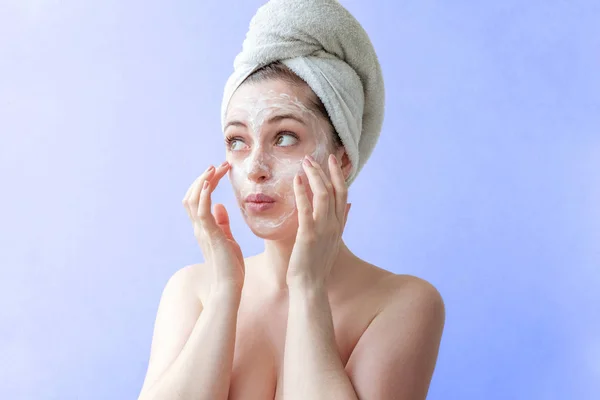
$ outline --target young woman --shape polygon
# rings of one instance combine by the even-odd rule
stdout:
[[[226,86],[222,118],[226,147],[226,161],[218,167],[209,166],[188,189],[183,201],[206,262],[180,268],[166,284],[157,313],[149,365],[139,400],[304,399],[425,399],[435,364],[444,323],[444,304],[435,287],[416,277],[391,273],[356,257],[341,238],[349,214],[348,187],[370,154],[378,135],[383,115],[382,82],[376,57],[370,57],[365,68],[365,50],[375,53],[356,21],[334,0],[275,0],[262,7],[253,20],[241,54],[236,59],[236,71]],[[253,233],[265,240],[265,252],[245,259],[230,230],[228,214],[222,204],[211,207],[211,193],[227,173],[245,220]],[[321,18],[329,30],[319,30],[312,37],[319,48],[307,50],[296,39],[304,40]],[[338,34],[350,24],[358,39]],[[284,50],[270,54],[274,46]],[[354,45],[357,56],[348,55]]]

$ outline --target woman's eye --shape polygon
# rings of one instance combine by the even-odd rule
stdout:
[[[234,151],[236,151],[243,150],[246,145],[245,144],[242,140],[235,138],[227,139],[229,150]]]
[[[294,135],[290,134],[281,134],[277,139],[276,145],[284,147],[295,145],[298,140]]]
[[[231,143],[231,147],[230,145],[231,150],[240,150],[243,145],[243,143],[241,141],[237,140],[233,140]]]

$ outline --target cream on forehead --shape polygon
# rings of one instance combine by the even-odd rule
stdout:
[[[255,139],[252,144],[250,152],[242,161],[232,161],[231,179],[240,203],[249,193],[262,192],[278,197],[289,211],[275,217],[260,217],[247,215],[242,207],[242,211],[247,219],[252,219],[251,223],[255,225],[260,229],[273,229],[281,225],[294,214],[296,206],[293,188],[293,179],[296,174],[303,174],[302,159],[290,159],[278,157],[267,145],[266,149],[258,139],[263,131],[262,127],[267,119],[277,114],[288,113],[300,116],[307,126],[308,133],[314,135],[316,144],[315,148],[310,154],[317,162],[322,163],[326,160],[329,138],[327,130],[328,125],[313,111],[307,107],[295,96],[273,90],[260,92],[256,95],[246,96],[236,99],[229,112],[231,118],[236,117],[246,120],[251,136]],[[264,171],[271,177],[264,182],[257,183],[249,179],[249,175],[258,171]]]
[[[302,115],[308,124],[313,123],[318,125],[318,116],[310,109],[303,104],[298,98],[287,93],[283,93],[272,90],[264,91],[256,95],[241,97],[235,106],[230,109],[230,113],[234,116],[240,114],[248,120],[250,129],[252,133],[259,133],[261,128],[267,117],[279,111]]]

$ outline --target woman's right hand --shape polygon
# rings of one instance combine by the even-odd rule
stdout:
[[[211,290],[233,290],[240,295],[244,283],[245,271],[244,259],[240,247],[232,236],[228,214],[223,204],[216,204],[211,214],[211,194],[221,179],[227,172],[230,166],[226,161],[220,166],[216,168],[211,166],[191,184],[182,202],[194,227],[194,234],[200,246],[206,262],[211,265],[213,276]]]

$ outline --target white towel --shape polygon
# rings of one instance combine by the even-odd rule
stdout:
[[[352,170],[347,180],[348,186],[352,183],[370,156],[379,137],[384,117],[384,84],[380,66],[373,46],[366,32],[355,18],[337,0],[271,0],[260,8],[252,19],[241,51],[234,60],[234,71],[226,83],[221,111],[222,129],[224,126],[227,108],[232,95],[245,78],[257,69],[275,61],[280,61],[306,82],[323,103],[352,163]]]

